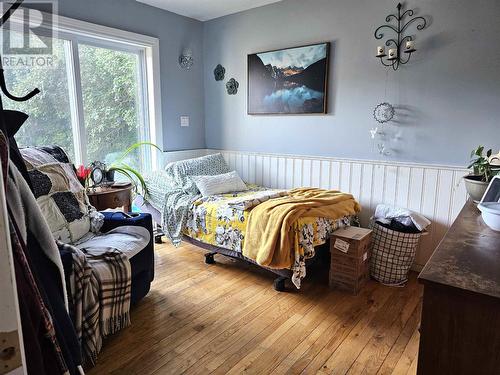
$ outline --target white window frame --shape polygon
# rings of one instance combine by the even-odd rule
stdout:
[[[76,95],[81,96],[78,48],[75,41],[107,48],[132,51],[142,50],[143,56],[139,70],[139,74],[143,75],[144,88],[142,87],[145,115],[144,119],[149,125],[145,131],[150,141],[156,144],[160,149],[164,151],[161,103],[161,95],[159,39],[153,37],[66,17],[57,15],[52,15],[54,36],[70,41],[70,47],[67,51],[73,63],[68,71],[70,88]],[[74,140],[76,146],[75,151],[77,159],[85,161],[85,155],[81,155],[81,150],[86,150],[84,130],[82,100],[73,96],[72,111],[72,126],[78,126],[72,133],[77,135]],[[153,149],[151,156],[151,169],[160,169],[162,158],[157,149]],[[14,25],[24,23],[22,12],[15,12],[9,20]],[[40,17],[45,13],[40,12]],[[32,21],[37,21],[35,16]]]

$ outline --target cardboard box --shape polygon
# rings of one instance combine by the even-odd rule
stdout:
[[[369,262],[370,256],[372,231],[368,229],[353,227],[346,227],[338,230],[331,235],[330,242],[331,262],[329,280],[330,287],[345,290],[357,294],[362,287],[369,278]]]

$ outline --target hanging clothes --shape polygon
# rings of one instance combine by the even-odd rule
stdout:
[[[63,268],[60,255],[46,223],[32,193],[30,180],[22,158],[13,136],[27,119],[28,115],[17,111],[4,111],[0,96],[0,163],[3,178],[0,182],[5,192],[8,214],[6,220],[9,226],[20,313],[27,372],[35,375],[82,374],[79,344],[68,314],[68,302]],[[23,97],[17,97],[8,92],[0,57],[0,88],[3,94],[12,100],[27,101],[41,91],[35,89]],[[0,27],[8,20],[10,16],[21,4],[24,0],[16,0],[0,19]]]
[[[27,119],[29,117],[26,114],[18,111],[4,110],[3,113],[6,135],[8,137],[9,149],[9,159],[15,164],[32,191],[32,185],[26,168],[24,165],[23,159],[16,142],[14,136],[18,131]]]
[[[53,320],[48,309],[45,304],[38,288],[26,257],[26,245],[20,240],[19,231],[11,220],[9,214],[9,223],[13,253],[14,265],[22,326],[24,347],[27,364],[27,369],[29,374],[69,374],[69,372],[56,336]]]
[[[7,219],[10,231],[10,236],[13,253],[13,257],[22,327],[24,347],[28,373],[33,374],[67,374],[68,370],[56,338],[51,316],[42,299],[25,254],[26,247],[20,236],[20,232],[12,218],[13,214],[9,213]],[[9,183],[9,161],[8,142],[3,129],[2,119],[0,114],[0,155],[3,179],[2,184],[5,189]]]
[[[35,281],[39,287],[39,293],[46,307],[53,319],[53,323],[60,350],[70,374],[80,374],[78,367],[82,362],[80,344],[68,313],[67,295],[64,274],[60,254],[46,222],[41,213],[34,197],[26,181],[16,165],[11,161],[9,167],[9,188],[7,192],[9,210],[19,230],[21,238],[25,245],[24,253]],[[25,170],[24,163],[21,158],[20,168]],[[12,142],[9,146],[12,150]],[[14,151],[18,151],[16,146]]]

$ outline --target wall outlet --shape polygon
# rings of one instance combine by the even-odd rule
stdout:
[[[190,120],[189,116],[180,116],[180,126],[183,127],[187,127],[189,126],[189,122]]]

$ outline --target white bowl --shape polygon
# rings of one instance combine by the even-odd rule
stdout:
[[[485,223],[492,229],[496,231],[500,231],[500,203],[496,202],[486,202],[480,203],[477,207],[482,213],[482,217]]]

